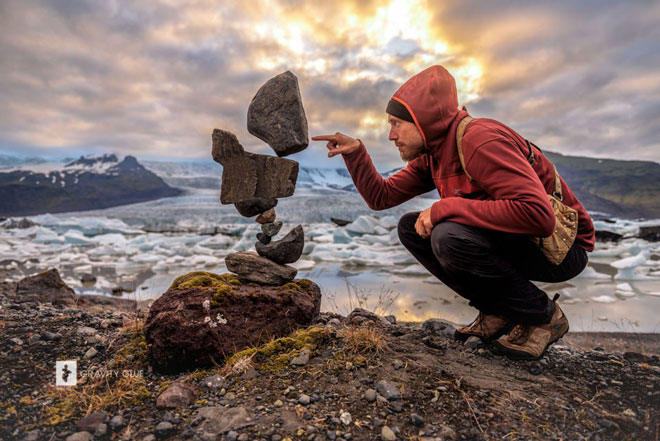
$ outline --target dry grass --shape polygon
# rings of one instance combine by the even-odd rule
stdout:
[[[337,334],[342,340],[342,342],[347,351],[353,354],[357,354],[374,353],[379,354],[383,352],[387,347],[384,337],[383,331],[379,328],[375,326],[357,327],[351,326],[339,330]]]
[[[139,404],[151,396],[144,375],[147,369],[147,347],[143,331],[143,324],[140,320],[126,323],[121,330],[121,334],[127,334],[128,341],[116,351],[113,359],[109,361],[105,367],[108,371],[115,370],[119,373],[115,375],[88,376],[80,378],[76,387],[59,387],[48,383],[41,396],[51,400],[52,404],[43,409],[45,424],[50,425],[57,424],[95,412],[111,408],[119,408]]]

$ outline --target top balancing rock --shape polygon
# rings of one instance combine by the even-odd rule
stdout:
[[[247,123],[248,132],[267,143],[280,158],[306,149],[309,143],[308,134],[308,127],[298,84],[297,77],[289,70],[267,81],[257,92],[248,108]]]

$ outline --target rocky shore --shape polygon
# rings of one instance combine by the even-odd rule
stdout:
[[[416,323],[397,323],[394,317],[380,317],[363,310],[355,310],[347,317],[322,313],[310,324],[285,337],[247,348],[213,365],[172,374],[159,374],[152,367],[144,327],[146,313],[139,308],[86,302],[16,302],[16,285],[0,284],[0,439],[17,440],[319,440],[657,440],[660,432],[660,359],[657,354],[659,336],[596,335],[591,350],[587,336],[569,334],[537,362],[518,362],[494,355],[478,341],[469,340],[464,346],[452,339],[453,325],[439,320]],[[77,386],[55,386],[56,360],[77,360]],[[608,353],[611,340],[619,350]],[[583,350],[567,345],[574,340]]]

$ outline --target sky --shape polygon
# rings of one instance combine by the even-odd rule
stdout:
[[[460,105],[466,105],[472,116],[498,119],[542,148],[570,155],[660,161],[660,1],[593,1],[559,0],[553,2],[445,0],[381,0],[317,2],[298,0],[273,1],[173,0],[127,1],[121,0],[1,0],[0,5],[0,154],[58,157],[109,152],[141,158],[197,159],[210,158],[213,127],[234,132],[247,151],[274,155],[270,147],[247,132],[247,108],[255,93],[268,78],[290,69],[298,78],[311,135],[340,132],[362,139],[379,169],[385,170],[404,165],[388,137],[385,108],[390,97],[404,81],[430,65],[443,64],[456,78]],[[288,157],[308,166],[342,167],[341,158],[327,158],[324,143],[312,141],[306,150]]]

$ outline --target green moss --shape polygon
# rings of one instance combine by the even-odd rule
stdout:
[[[215,368],[210,368],[212,369],[196,370],[191,373],[185,378],[184,383],[194,383],[208,377],[218,373],[218,370]]]
[[[142,328],[130,328],[125,331],[128,335],[128,342],[121,347],[115,354],[112,360],[112,366],[115,368],[121,368],[125,369],[146,367],[148,356],[148,347],[144,333]]]
[[[300,292],[309,292],[312,288],[314,284],[313,282],[307,279],[297,279],[293,281],[285,284],[279,287],[277,291]]]
[[[260,363],[259,370],[267,370],[271,371],[284,369],[289,366],[290,361],[304,350],[314,351],[318,345],[328,339],[331,333],[328,329],[317,327],[310,327],[305,329],[300,329],[288,336],[273,340],[259,347],[254,348],[250,348],[235,354],[227,360],[226,365],[231,366],[235,363],[245,358],[254,356],[255,362]]]
[[[208,272],[199,271],[186,274],[175,279],[168,290],[176,289],[181,290],[193,288],[209,288],[214,290],[210,306],[215,307],[219,306],[222,298],[232,293],[234,288],[242,284],[239,278],[232,274],[227,273],[220,275]]]

